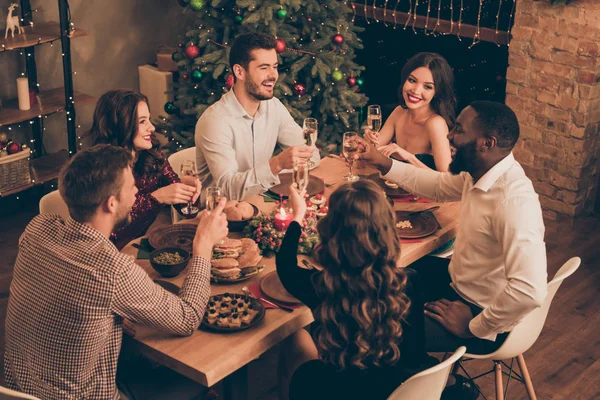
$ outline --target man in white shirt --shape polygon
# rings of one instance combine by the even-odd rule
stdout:
[[[230,199],[240,199],[253,194],[259,194],[280,183],[278,175],[283,169],[292,169],[294,160],[310,158],[317,165],[319,161],[319,154],[316,148],[305,145],[301,127],[295,122],[286,108],[273,94],[274,87],[278,78],[278,57],[275,49],[276,41],[272,36],[259,33],[250,33],[237,36],[231,47],[229,58],[235,81],[233,88],[205,111],[197,122],[195,136],[197,163],[200,179],[204,187],[215,185],[221,187],[225,196]],[[283,151],[277,155],[272,156],[277,144]]]
[[[427,256],[410,266],[417,271],[423,290],[426,303],[425,319],[426,347],[428,351],[452,351],[462,344],[467,345],[469,352],[486,354],[498,348],[512,329],[529,313],[542,304],[547,292],[547,271],[543,221],[540,203],[531,182],[511,152],[519,136],[519,125],[514,112],[504,104],[478,100],[463,110],[457,119],[456,125],[448,136],[453,151],[449,174],[419,168],[384,157],[361,139],[366,150],[357,157],[368,161],[379,169],[385,179],[393,181],[412,193],[437,201],[462,201],[459,224],[452,261]]]

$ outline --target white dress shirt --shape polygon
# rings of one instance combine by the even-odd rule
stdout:
[[[249,116],[237,99],[232,89],[203,113],[196,125],[195,136],[197,164],[200,179],[204,187],[214,184],[222,189],[225,196],[229,199],[241,199],[249,195],[259,194],[280,183],[278,176],[273,174],[268,161],[272,156],[277,144],[283,149],[296,145],[304,145],[302,129],[293,119],[283,104],[276,98],[260,102],[259,108],[254,117]],[[312,160],[317,166],[320,160],[318,149],[314,149]]]
[[[483,311],[470,321],[469,328],[475,336],[484,339],[495,340],[496,334],[509,331],[529,313],[542,304],[547,292],[547,268],[543,218],[540,204],[531,182],[511,153],[493,167],[475,183],[470,174],[463,172],[458,175],[417,168],[409,164],[395,161],[385,178],[395,182],[412,193],[437,201],[462,201],[458,231],[454,252],[449,267],[453,288],[464,299],[481,307]]]

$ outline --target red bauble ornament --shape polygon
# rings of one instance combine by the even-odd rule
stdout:
[[[234,83],[234,78],[233,74],[229,74],[226,78],[225,83],[227,88],[230,89],[233,87]]]
[[[305,94],[306,90],[306,88],[304,84],[300,83],[296,83],[293,87],[293,89],[296,95],[301,96]]]
[[[22,149],[21,145],[15,142],[12,142],[6,146],[6,150],[8,154],[14,154],[19,152],[23,150]]]
[[[308,17],[307,20],[308,22],[312,22],[312,18],[310,17]]]
[[[349,77],[347,81],[350,87],[354,87],[357,83],[357,79],[354,77]]]
[[[188,74],[185,74],[185,73],[181,75],[182,79],[187,80],[189,78]]]
[[[344,41],[344,37],[340,34],[336,34],[333,38],[334,43],[338,44],[342,44]]]
[[[199,56],[200,52],[200,48],[197,45],[191,44],[185,48],[185,56],[192,60]]]
[[[284,50],[285,52],[286,45],[285,41],[283,39],[279,38],[276,40],[276,44],[275,49],[277,53],[282,53]]]

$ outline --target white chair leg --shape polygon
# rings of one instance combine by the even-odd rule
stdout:
[[[523,378],[527,393],[530,400],[537,400],[531,379],[525,362],[524,358],[522,354],[517,356],[517,360],[521,374]]]
[[[502,364],[498,361],[494,361],[495,367],[495,377],[496,395],[496,399],[499,400],[503,400],[504,398],[503,378],[502,377]]]

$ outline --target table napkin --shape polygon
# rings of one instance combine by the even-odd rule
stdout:
[[[146,238],[142,238],[140,242],[140,247],[138,250],[137,259],[149,259],[150,254],[154,249],[149,243],[148,239]]]

